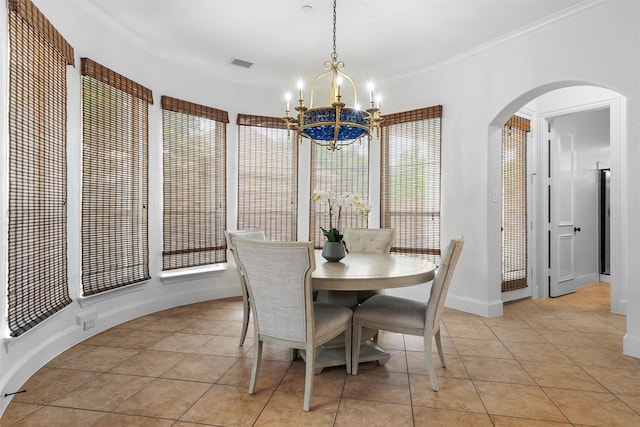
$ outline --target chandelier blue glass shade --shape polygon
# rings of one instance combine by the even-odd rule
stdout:
[[[354,141],[368,134],[369,127],[368,120],[369,114],[363,111],[347,107],[338,109],[337,108],[320,108],[310,109],[306,111],[302,128],[300,132],[301,135],[315,141]],[[339,113],[339,121],[335,120]]]

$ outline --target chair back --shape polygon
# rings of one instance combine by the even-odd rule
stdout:
[[[426,325],[425,330],[433,331],[439,327],[442,317],[443,308],[454,271],[464,244],[464,240],[461,236],[452,240],[448,246],[444,256],[441,260],[441,264],[434,280],[432,284],[429,301],[427,302],[426,315]]]
[[[311,276],[315,268],[314,248],[312,242],[280,242],[239,239],[234,242],[238,258],[244,272],[257,332],[263,336],[305,343],[313,335],[314,319]]]
[[[264,229],[244,229],[246,230],[224,231],[227,247],[230,251],[237,266],[238,262],[237,257],[235,250],[234,241],[236,239],[246,239],[263,240],[267,240],[266,235]]]
[[[393,244],[395,239],[395,229],[375,229],[353,228],[345,228],[343,231],[343,239],[349,252],[387,253],[390,253]]]

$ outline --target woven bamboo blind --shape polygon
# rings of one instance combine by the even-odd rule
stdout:
[[[437,263],[440,253],[441,147],[441,127],[442,105],[424,108],[385,116],[382,129],[381,148],[381,228],[396,228],[396,239],[392,251],[421,257]]]
[[[217,263],[226,262],[226,255],[224,231],[226,227],[226,125],[229,121],[227,112],[166,96],[161,99],[163,112],[163,194],[164,202],[163,225],[163,270],[175,269]]]
[[[149,279],[148,219],[148,103],[152,103],[152,95],[150,90],[87,58],[82,58],[83,142],[82,211],[82,278],[84,295],[91,295]]]
[[[269,240],[292,241],[297,240],[298,186],[297,182],[298,176],[298,145],[288,133],[284,121],[279,118],[239,114],[237,119],[238,131],[238,206],[237,229],[263,228]]]
[[[526,167],[527,163],[526,148],[527,134],[530,130],[530,120],[513,115],[503,128],[502,136],[503,192],[502,269],[502,291],[505,292],[527,287],[527,241],[528,237],[527,228],[527,190]]]
[[[9,207],[8,242],[8,324],[11,336],[19,336],[71,303],[68,291],[66,187],[67,174],[66,161],[66,64],[73,64],[73,49],[30,1],[13,1],[9,2],[9,35],[10,51],[8,117],[9,139]]]
[[[334,152],[312,143],[311,180],[311,191],[318,190],[324,191],[329,190],[342,193],[359,194],[365,202],[369,202],[369,145],[365,143],[356,143],[346,146]],[[312,202],[310,208],[310,240],[314,243],[316,248],[321,248],[326,240],[322,234],[320,227],[329,228],[328,204],[324,202]],[[333,223],[334,227],[342,229],[346,227],[361,228],[368,228],[368,218],[361,215],[351,208],[342,211],[340,224]]]

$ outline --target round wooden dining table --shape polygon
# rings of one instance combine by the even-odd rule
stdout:
[[[422,259],[399,254],[377,253],[351,253],[338,262],[329,262],[324,259],[320,250],[315,250],[316,267],[312,275],[312,283],[314,291],[318,291],[317,301],[339,304],[357,309],[357,291],[376,290],[409,286],[422,284],[433,280],[436,268],[434,264]],[[344,345],[344,336],[341,335],[323,346],[319,347],[316,356],[316,373],[320,373],[323,368],[331,366],[340,366],[345,364]],[[376,330],[363,331],[363,339],[361,345],[360,362],[376,361],[382,365],[391,357],[374,339]]]

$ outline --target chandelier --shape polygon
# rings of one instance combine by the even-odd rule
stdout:
[[[380,113],[379,99],[374,105],[373,86],[369,86],[369,104],[366,110],[360,109],[357,102],[357,90],[354,80],[347,74],[342,71],[344,63],[338,60],[336,50],[336,0],[333,0],[333,51],[330,61],[325,61],[324,66],[326,70],[315,77],[311,86],[309,106],[305,105],[302,83],[298,82],[298,105],[294,108],[298,113],[297,117],[291,117],[290,112],[290,102],[291,96],[287,94],[285,115],[283,119],[286,123],[288,131],[294,130],[296,142],[301,143],[303,138],[307,138],[317,145],[324,147],[331,151],[338,150],[357,141],[361,141],[365,136],[370,143],[374,130],[379,138],[380,123],[383,119]],[[328,84],[329,106],[313,107],[316,85],[321,82]],[[349,89],[353,97],[353,107],[346,106],[342,99],[342,93]],[[346,81],[351,85],[346,88],[342,85]]]

